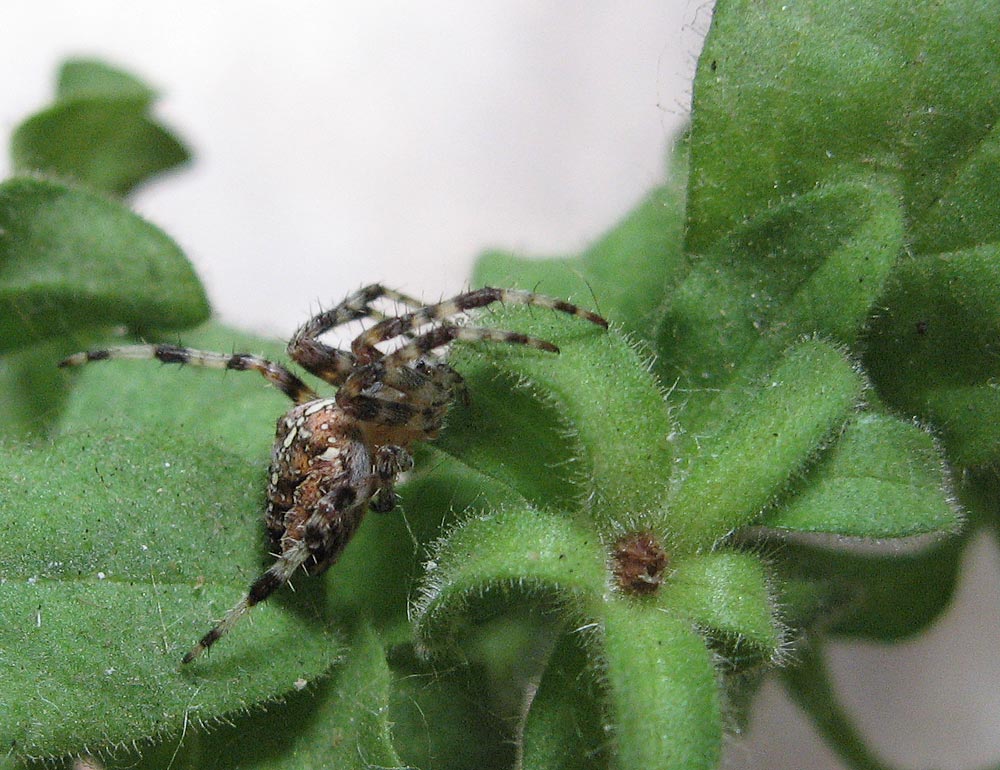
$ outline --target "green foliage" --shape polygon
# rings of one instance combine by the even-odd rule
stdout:
[[[129,74],[97,61],[75,59],[66,61],[60,71],[55,104],[28,119],[17,128],[11,140],[12,165],[17,173],[40,171],[78,182],[108,194],[124,196],[150,177],[185,163],[190,155],[176,137],[152,118],[149,113],[155,94],[149,87]]]
[[[71,59],[62,66],[55,105],[23,122],[12,138],[11,158],[16,175],[0,184],[0,354],[0,393],[0,435],[44,434],[54,423],[64,402],[68,377],[48,363],[87,345],[115,325],[126,325],[136,330],[180,328],[205,320],[209,311],[205,293],[183,253],[167,235],[104,194],[124,195],[145,180],[188,159],[178,141],[148,116],[155,94],[133,76],[98,62]]]
[[[105,344],[110,326],[155,333],[205,320],[205,296],[185,259],[167,237],[100,193],[122,194],[178,157],[149,115],[153,93],[132,76],[90,61],[65,66],[55,106],[24,123],[14,137],[15,166],[77,180],[73,185],[26,173],[0,185],[0,294],[9,309],[0,327],[8,433],[52,433],[47,445],[10,440],[0,454],[1,607],[0,654],[0,737],[16,762],[97,750],[115,767],[387,767],[708,768],[718,765],[725,720],[744,722],[755,684],[803,629],[812,641],[786,670],[784,682],[846,760],[860,767],[881,767],[835,701],[822,658],[823,632],[892,642],[919,632],[946,607],[968,533],[995,525],[1000,489],[993,346],[1000,335],[996,257],[1000,70],[992,3],[753,3],[719,2],[696,76],[691,132],[675,149],[667,182],[580,256],[537,260],[493,252],[479,261],[475,281],[526,287],[596,305],[613,322],[610,332],[556,314],[503,307],[480,321],[555,341],[560,356],[511,346],[457,345],[448,360],[467,380],[472,402],[454,406],[447,431],[418,451],[416,468],[402,489],[405,515],[370,516],[337,567],[258,608],[204,660],[182,670],[177,659],[266,563],[258,515],[273,424],[285,402],[256,377],[119,362],[90,365],[68,384],[49,367],[66,349]],[[281,356],[279,346],[211,324],[183,333],[185,345]],[[837,547],[843,541],[914,538],[931,539],[930,548],[855,552]]]

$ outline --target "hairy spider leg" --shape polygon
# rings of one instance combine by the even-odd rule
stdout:
[[[252,607],[268,598],[273,592],[288,582],[297,569],[304,565],[311,555],[310,549],[305,542],[301,542],[282,553],[271,567],[252,583],[246,595],[207,633],[182,657],[182,663],[186,664],[193,661],[227,633]]]
[[[467,327],[444,323],[416,337],[403,346],[370,365],[357,368],[336,393],[337,404],[347,413],[360,420],[398,428],[432,437],[440,428],[452,395],[451,391],[442,401],[418,406],[419,401],[410,402],[368,391],[375,382],[386,384],[397,382],[392,387],[397,390],[402,389],[396,377],[401,372],[417,372],[411,365],[435,349],[443,347],[456,340],[471,341],[483,341],[522,345],[549,352],[559,353],[558,347],[550,342],[516,332],[480,327]],[[371,367],[384,374],[371,375]],[[450,376],[442,371],[441,378]],[[449,366],[446,371],[456,374]],[[438,383],[435,388],[444,388]]]
[[[376,344],[389,340],[425,325],[444,320],[469,310],[484,307],[496,302],[544,307],[573,315],[607,328],[608,322],[597,314],[562,300],[527,291],[489,287],[467,292],[442,302],[420,308],[412,312],[381,321],[355,338],[351,345],[351,350],[360,362],[365,362],[379,358],[382,354],[375,348]],[[539,347],[530,342],[519,343]],[[549,345],[543,349],[551,350],[554,346]],[[426,335],[417,335],[416,340]]]
[[[116,359],[157,360],[167,363],[240,371],[255,371],[262,375],[269,383],[289,397],[294,403],[299,404],[316,399],[318,395],[297,376],[281,365],[255,355],[246,353],[226,354],[199,350],[167,344],[153,344],[116,347],[77,353],[59,362],[60,367],[79,366],[89,362]]]
[[[359,319],[370,318],[382,321],[392,318],[369,306],[377,300],[384,298],[390,299],[410,308],[420,308],[424,304],[413,298],[378,284],[371,284],[351,294],[337,305],[312,317],[298,329],[289,342],[287,348],[288,355],[308,371],[333,385],[341,385],[355,366],[355,357],[351,352],[338,349],[320,342],[318,337],[342,325]]]
[[[393,450],[389,458],[382,452],[374,459],[363,442],[346,436],[336,446],[331,445],[333,457],[327,462],[333,466],[325,471],[315,468],[298,481],[306,491],[284,515],[287,527],[275,562],[251,584],[246,594],[182,659],[182,663],[190,663],[221,638],[253,607],[266,599],[289,581],[296,570],[304,567],[309,574],[321,574],[337,560],[359,527],[373,496],[383,484],[377,474],[403,468],[409,456],[402,450]],[[289,458],[304,448],[299,442],[291,442],[277,450]],[[323,481],[332,478],[338,483],[326,488]],[[296,437],[294,429],[289,435]]]

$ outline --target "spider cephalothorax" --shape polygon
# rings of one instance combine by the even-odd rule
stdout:
[[[461,375],[431,354],[455,340],[489,341],[523,345],[558,353],[558,349],[551,343],[514,332],[456,324],[446,319],[497,302],[533,305],[569,313],[607,328],[602,317],[566,302],[530,292],[486,287],[429,306],[377,284],[356,291],[335,307],[310,318],[293,336],[287,347],[290,357],[308,371],[339,388],[334,398],[322,398],[286,367],[250,354],[221,354],[162,344],[121,347],[74,354],[60,364],[67,367],[110,358],[156,359],[165,362],[258,372],[296,404],[279,419],[269,473],[265,519],[272,552],[278,555],[273,565],[252,583],[246,596],[183,657],[189,663],[224,635],[249,608],[267,598],[301,567],[309,574],[321,574],[337,560],[369,508],[384,512],[396,506],[394,484],[398,475],[412,466],[410,448],[414,441],[434,439],[455,396],[464,392]],[[348,352],[320,343],[319,336],[347,322],[368,318],[377,322],[354,339]],[[409,312],[386,317],[372,306],[382,298],[404,305]],[[382,352],[376,345],[401,337],[403,341],[393,352]]]

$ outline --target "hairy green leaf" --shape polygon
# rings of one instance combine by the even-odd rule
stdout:
[[[382,645],[367,624],[361,623],[352,635],[342,661],[326,676],[314,682],[300,682],[295,690],[262,708],[227,716],[224,722],[202,726],[188,724],[180,735],[172,735],[157,744],[142,744],[116,753],[102,765],[108,770],[219,770],[237,767],[249,770],[282,770],[286,768],[318,770],[332,767],[361,770],[402,767],[392,745],[390,699],[393,676],[389,670]]]
[[[276,420],[291,406],[287,398],[255,372],[222,371],[191,366],[166,365],[154,360],[112,360],[94,362],[74,371],[74,386],[61,421],[62,430],[77,432],[81,430],[106,431],[109,416],[118,424],[134,424],[177,434],[185,434],[258,465],[262,472],[270,458]],[[213,322],[170,336],[169,341],[198,349],[227,353],[246,352],[271,357],[278,362],[284,361],[282,345]],[[132,338],[105,339],[100,346],[135,344]],[[48,363],[54,370],[57,360]]]
[[[672,571],[668,584],[658,598],[658,604],[668,611],[684,615],[729,650],[730,659],[770,660],[776,656],[783,639],[768,575],[759,557],[748,553],[717,551],[680,561]]]
[[[496,698],[497,688],[480,665],[472,664],[465,658],[461,663],[449,661],[443,666],[420,660],[409,645],[400,645],[391,651],[389,661],[394,677],[388,718],[393,721],[392,732],[402,759],[410,766],[443,770],[465,770],[470,767],[486,770],[506,770],[512,766],[516,749],[512,741],[511,716],[498,713]]]
[[[995,243],[958,252],[914,257],[900,264],[886,297],[887,310],[876,319],[869,338],[865,361],[874,381],[886,399],[907,413],[917,414],[939,428],[945,444],[957,463],[964,465],[982,465],[1000,458],[1000,390],[996,387],[1000,369],[993,351],[1000,336],[1000,307],[996,299],[1000,294],[1000,251]]]
[[[817,183],[873,171],[896,178],[907,222],[918,222],[929,212],[940,210],[940,197],[947,185],[980,157],[980,146],[988,140],[1000,108],[1000,39],[994,33],[996,7],[971,0],[943,4],[897,0],[859,4],[850,0],[818,1],[788,4],[734,0],[717,5],[694,83],[691,184],[688,211],[688,249],[700,254],[740,223],[783,199],[810,192]]]
[[[671,470],[673,424],[659,387],[646,368],[644,360],[630,344],[614,331],[604,332],[576,318],[565,318],[558,314],[503,309],[493,314],[492,325],[520,330],[534,336],[557,341],[562,351],[558,357],[509,347],[481,346],[454,351],[451,360],[461,372],[475,372],[477,366],[496,367],[513,379],[523,379],[555,407],[572,430],[581,452],[579,473],[584,474],[583,490],[588,512],[603,533],[614,533],[624,522],[646,526],[661,513],[655,508],[665,493]],[[605,429],[609,415],[615,415],[613,429]]]
[[[750,523],[816,454],[824,442],[832,438],[846,422],[862,393],[863,379],[837,347],[819,340],[807,340],[794,346],[742,402],[742,408],[733,410],[733,416],[716,434],[700,439],[701,451],[671,500],[671,535],[682,549],[707,548],[737,527]]]
[[[621,767],[646,768],[650,770],[697,770],[717,767],[721,750],[722,732],[715,671],[711,655],[703,640],[685,620],[663,612],[651,612],[641,604],[618,600],[602,604],[600,632],[602,645],[599,662],[607,688],[616,762]]]
[[[747,362],[759,368],[806,334],[819,334],[846,345],[855,342],[903,244],[901,214],[895,196],[870,179],[829,184],[774,206],[741,225],[696,261],[690,274],[669,299],[659,330],[657,369],[662,381],[675,384],[686,400],[679,419],[692,433],[704,432],[706,424],[719,418],[727,400],[718,398],[729,384],[740,384],[740,373],[751,369]]]
[[[263,469],[186,436],[122,425],[113,430],[65,435],[53,446],[28,450],[10,444],[0,456],[5,551],[2,561],[0,649],[21,651],[0,659],[5,696],[0,705],[0,740],[20,756],[54,756],[182,730],[183,724],[209,721],[293,689],[298,681],[312,681],[336,659],[339,650],[313,589],[298,594],[291,603],[285,595],[254,612],[254,623],[236,629],[210,657],[182,670],[179,658],[224,611],[237,601],[266,562],[258,518]]]
[[[608,767],[610,755],[603,701],[595,677],[591,677],[586,656],[575,635],[565,634],[558,642],[549,659],[543,676],[532,699],[523,730],[523,752],[522,765],[525,770],[595,770]]]
[[[596,532],[567,515],[529,509],[511,509],[464,520],[440,540],[432,553],[425,582],[416,605],[417,632],[425,646],[449,642],[453,632],[448,629],[455,624],[470,601],[479,597],[488,589],[503,591],[511,588],[548,597],[559,595],[574,600],[580,608],[602,595],[606,583],[605,555]]]
[[[851,423],[804,481],[801,492],[770,510],[762,520],[765,525],[794,531],[834,533],[851,537],[892,538],[957,530],[961,522],[937,447],[929,434],[915,425],[882,414],[866,413]]]

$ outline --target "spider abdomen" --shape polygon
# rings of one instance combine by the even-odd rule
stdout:
[[[333,399],[318,399],[294,407],[278,420],[267,491],[268,502],[265,519],[273,551],[284,554],[292,550],[308,549],[309,557],[303,565],[308,573],[315,574],[323,571],[335,561],[359,525],[377,487],[371,453],[355,420],[339,409]]]

